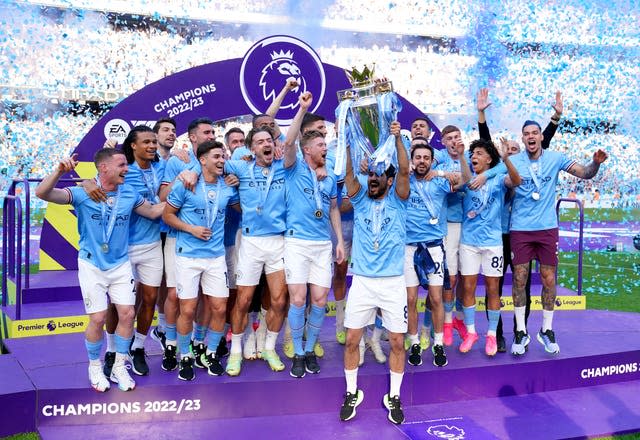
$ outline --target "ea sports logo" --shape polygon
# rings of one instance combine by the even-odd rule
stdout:
[[[282,103],[276,119],[278,123],[286,125],[290,124],[298,109],[298,98],[300,94],[308,91],[312,93],[314,98],[314,107],[309,111],[314,112],[323,100],[326,84],[326,79],[322,63],[318,55],[310,46],[298,39],[288,36],[272,36],[258,42],[246,53],[242,63],[240,74],[240,85],[243,97],[251,110],[256,114],[264,113],[273,102],[287,82],[292,79],[298,83],[298,87],[287,94]]]
[[[105,124],[104,129],[104,135],[106,140],[113,139],[117,141],[119,145],[124,141],[130,130],[129,124],[125,121],[121,119],[112,119]]]

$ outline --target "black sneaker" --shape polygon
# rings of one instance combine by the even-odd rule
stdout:
[[[171,345],[167,345],[165,349],[163,354],[163,358],[161,366],[164,371],[172,371],[176,369],[178,365],[177,358],[176,350],[176,346]]]
[[[442,345],[433,345],[432,348],[432,352],[434,357],[433,364],[434,366],[443,367],[447,365],[448,363],[444,348]]]
[[[543,332],[541,328],[537,335],[537,339],[545,348],[548,353],[555,354],[559,353],[560,349],[557,343],[555,338],[555,334],[553,330],[549,329]]]
[[[504,337],[505,336],[499,335],[501,336],[497,337],[497,352],[501,353],[505,353],[506,351],[506,341]]]
[[[355,394],[347,392],[344,398],[344,402],[340,410],[340,418],[342,421],[346,421],[350,420],[355,417],[356,413],[356,409],[364,399],[364,394],[362,390],[358,389]]]
[[[208,370],[208,374],[214,376],[219,376],[224,373],[224,369],[220,363],[216,353],[205,354],[206,353],[201,356],[201,362],[206,366]]]
[[[105,354],[103,370],[104,375],[108,378],[111,376],[112,369],[115,361],[116,355],[116,353],[107,351]]]
[[[189,381],[193,380],[195,377],[195,372],[193,367],[194,359],[190,356],[186,357],[183,357],[180,362],[180,368],[178,376],[180,380]]]
[[[419,344],[413,344],[410,348],[410,353],[408,357],[408,362],[409,364],[414,366],[418,366],[422,365],[422,359],[421,357],[422,349]]]
[[[141,376],[145,376],[149,374],[149,368],[146,362],[146,356],[144,348],[138,348],[130,351],[129,355],[130,354],[133,372],[137,375]]]
[[[150,337],[161,345],[162,349],[165,350],[166,346],[166,333],[164,332],[159,331],[157,327],[156,326],[150,334]]]
[[[229,350],[227,346],[227,342],[225,337],[223,336],[221,339],[219,344],[216,350],[216,358],[221,359],[225,357],[229,354]]]
[[[305,360],[305,368],[308,373],[314,374],[318,374],[320,371],[320,367],[317,361],[317,359],[316,355],[313,351],[311,352],[306,352],[304,356]]]
[[[388,420],[395,424],[401,424],[404,422],[405,418],[402,408],[399,396],[390,397],[389,394],[385,394],[383,398],[383,404],[388,411]]]
[[[191,346],[191,350],[195,360],[194,363],[197,368],[199,368],[204,369],[208,367],[202,363],[201,360],[201,356],[205,354],[206,354],[206,350],[207,348],[205,344],[201,343],[197,345],[196,346],[192,340]]]
[[[523,331],[516,331],[514,335],[514,341],[511,348],[511,353],[514,355],[524,355],[528,349],[528,345],[530,341],[530,336]]]
[[[290,372],[290,376],[297,378],[302,378],[306,375],[305,364],[305,356],[295,354],[292,360],[292,366]]]

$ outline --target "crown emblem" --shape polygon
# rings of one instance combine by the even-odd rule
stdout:
[[[278,51],[280,52],[275,52],[275,51],[270,54],[272,61],[275,61],[281,59],[288,59],[292,60],[293,58],[293,52],[289,50],[286,53],[282,50]]]

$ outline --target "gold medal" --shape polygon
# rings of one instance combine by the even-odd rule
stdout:
[[[316,210],[314,214],[316,218],[321,219],[323,216],[323,212],[320,210]]]

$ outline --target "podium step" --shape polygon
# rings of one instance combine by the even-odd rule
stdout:
[[[36,389],[27,373],[22,367],[17,359],[10,355],[0,355],[0,400],[0,411],[2,423],[0,423],[0,438],[22,432],[31,432],[36,430],[34,415],[34,409],[36,405]]]
[[[40,427],[39,432],[43,440],[85,440],[89,431],[93,440],[110,440],[114,438],[137,438],[142,435],[148,438],[159,439],[190,438],[232,438],[236,440],[253,440],[267,438],[286,440],[302,439],[370,440],[373,436],[384,440],[434,439],[429,433],[438,431],[449,438],[514,439],[545,440],[553,438],[580,438],[628,433],[640,430],[640,415],[636,412],[640,405],[640,396],[636,391],[640,385],[640,380],[629,382],[519,396],[500,397],[426,405],[404,406],[406,421],[403,425],[395,426],[388,422],[384,408],[358,409],[356,418],[348,422],[339,421],[337,408],[329,412],[267,417],[234,418],[222,420],[202,420],[111,425],[88,425]],[[366,395],[364,400],[379,400],[379,396]]]
[[[96,393],[89,387],[83,335],[77,333],[8,340],[7,346],[34,386],[37,398],[33,417],[38,428],[100,424],[108,425],[213,420],[264,417],[279,417],[324,413],[336,414],[344,395],[343,348],[334,341],[334,320],[327,318],[320,337],[326,354],[320,361],[321,373],[296,380],[289,376],[290,361],[282,357],[288,369],[279,373],[272,373],[264,361],[245,361],[240,377],[212,377],[197,369],[195,381],[186,383],[177,379],[177,372],[161,371],[161,349],[155,341],[147,340],[146,345],[151,374],[145,377],[135,377],[138,388],[125,394],[115,387],[105,394]],[[460,342],[456,335],[454,346],[446,348],[450,364],[444,368],[433,367],[430,352],[423,353],[424,364],[419,367],[406,366],[401,395],[404,406],[409,407],[525,395],[639,380],[640,315],[622,312],[575,311],[557,313],[554,321],[561,354],[548,355],[534,337],[527,355],[517,358],[507,354],[498,354],[492,359],[484,355],[482,338],[470,353],[462,354],[456,349]],[[359,409],[380,411],[380,398],[388,389],[388,366],[376,363],[371,353],[367,350],[365,364],[359,369],[359,385],[367,397]],[[541,313],[532,313],[528,324],[533,336],[541,324]],[[512,313],[504,313],[505,336],[510,345]],[[486,318],[478,312],[476,321],[479,334],[486,332]],[[388,353],[388,345],[385,341],[382,348]]]

